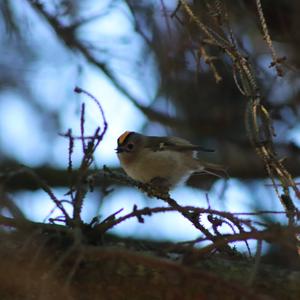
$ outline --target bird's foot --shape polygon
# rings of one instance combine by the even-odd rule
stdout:
[[[160,194],[168,195],[171,187],[169,182],[166,178],[160,177],[155,177],[151,179],[150,184],[156,191]]]

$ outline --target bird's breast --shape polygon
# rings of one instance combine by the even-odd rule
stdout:
[[[121,164],[128,176],[136,180],[143,182],[150,182],[154,178],[159,177],[167,179],[171,185],[174,185],[184,177],[191,171],[190,161],[193,160],[192,153],[183,153],[172,151],[154,151],[147,149],[142,150],[134,159],[127,156],[119,157]]]

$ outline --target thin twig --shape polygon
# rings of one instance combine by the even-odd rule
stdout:
[[[264,40],[265,40],[271,52],[272,58],[273,60],[271,64],[270,63],[270,67],[276,66],[276,69],[278,76],[283,76],[283,73],[281,69],[279,68],[278,64],[280,60],[278,58],[275,50],[273,46],[272,40],[269,33],[266,21],[264,15],[262,7],[261,0],[256,0],[256,4],[259,17],[263,33]]]

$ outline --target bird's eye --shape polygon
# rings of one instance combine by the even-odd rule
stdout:
[[[134,147],[135,146],[131,143],[130,142],[127,146],[128,150],[132,150]]]

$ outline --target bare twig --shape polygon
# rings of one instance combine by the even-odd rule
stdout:
[[[30,175],[38,185],[38,186],[46,192],[50,198],[55,204],[57,208],[61,211],[64,217],[66,224],[70,224],[70,217],[62,204],[62,201],[61,201],[57,198],[52,190],[47,183],[43,180],[30,168],[25,166],[20,166],[17,170],[9,172],[6,176],[6,180],[8,180],[13,177],[19,175],[17,174],[24,173]]]
[[[272,40],[269,33],[266,21],[264,15],[262,7],[261,0],[256,0],[256,4],[259,17],[263,33],[263,37],[267,44],[270,50],[272,57],[273,60],[271,64],[270,63],[270,67],[275,67],[278,76],[283,76],[283,71],[279,65],[279,64],[285,60],[285,57],[281,58],[278,58],[278,57],[275,50],[273,46]]]
[[[96,131],[86,147],[83,137],[81,138],[84,151],[84,155],[82,159],[78,174],[77,181],[75,188],[75,195],[73,201],[73,208],[74,206],[73,215],[73,220],[78,226],[82,221],[80,216],[84,199],[87,192],[86,186],[88,173],[90,165],[93,161],[93,155],[103,138],[107,130],[108,124],[106,120],[104,112],[100,103],[93,95],[86,91],[78,87],[73,90],[77,93],[83,93],[92,99],[97,105],[101,114],[103,122],[103,128],[101,132],[99,127],[95,130]],[[83,136],[84,130],[84,106],[82,106],[82,110],[80,122],[81,132]]]
[[[226,244],[239,241],[252,240],[252,239],[257,240],[264,240],[270,242],[275,242],[281,244],[289,249],[294,250],[296,246],[294,244],[285,240],[286,235],[290,235],[291,236],[295,234],[299,234],[300,229],[296,227],[292,228],[291,227],[281,228],[276,227],[270,228],[262,231],[258,231],[244,232],[236,234],[228,235],[224,235],[223,238],[218,240],[211,244],[200,249],[197,253],[198,257],[200,257],[209,253],[210,253],[219,247]]]

